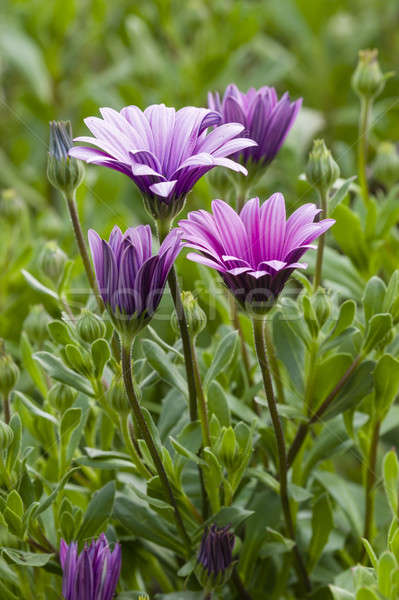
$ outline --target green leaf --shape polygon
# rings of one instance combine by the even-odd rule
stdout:
[[[56,320],[49,323],[47,327],[50,335],[54,342],[63,346],[76,343],[76,341],[74,338],[69,326],[61,320]]]
[[[210,418],[214,413],[219,421],[220,425],[228,427],[230,424],[230,419],[231,419],[229,406],[226,394],[219,382],[214,380],[210,384],[208,388],[207,401],[208,399],[208,410]]]
[[[355,317],[356,311],[356,304],[353,300],[349,299],[344,302],[340,306],[337,320],[335,326],[331,335],[332,338],[338,337],[342,333],[349,327],[351,326]]]
[[[324,494],[318,498],[313,507],[312,514],[312,536],[309,548],[309,567],[311,571],[317,563],[321,556],[324,548],[328,541],[329,537],[334,525],[334,521],[332,507],[329,498],[326,494]]]
[[[325,489],[334,499],[346,515],[355,534],[361,538],[363,526],[363,491],[360,486],[346,480],[337,474],[324,471],[317,471],[315,476]]]
[[[112,513],[114,503],[115,491],[115,482],[108,482],[104,487],[95,493],[87,508],[83,518],[83,521],[76,537],[81,541],[84,541],[93,537],[105,526]]]
[[[355,600],[355,597],[353,593],[349,592],[346,590],[333,585],[329,585],[329,591],[331,592],[333,600]]]
[[[20,345],[21,358],[23,366],[29,374],[31,378],[35,385],[42,395],[44,397],[46,397],[47,391],[47,387],[45,378],[35,361],[33,359],[33,350],[26,333],[22,332],[21,336]]]
[[[371,393],[373,386],[373,371],[376,364],[372,361],[364,361],[357,368],[340,391],[324,414],[323,419],[328,420],[337,415],[356,406]]]
[[[391,596],[392,582],[392,575],[396,568],[397,568],[397,564],[394,556],[391,552],[385,551],[380,557],[378,561],[377,573],[378,579],[378,588],[381,593],[388,598],[392,597]]]
[[[27,567],[42,567],[47,564],[54,554],[35,553],[19,550],[12,548],[8,548],[2,547],[1,552],[7,556],[12,562],[20,566]]]
[[[305,482],[310,473],[317,463],[323,460],[331,458],[338,453],[343,452],[353,445],[353,441],[348,436],[344,421],[341,414],[331,420],[328,424],[315,439],[312,446],[304,458],[303,475]]]
[[[46,511],[53,503],[55,501],[58,494],[64,487],[73,472],[77,470],[77,467],[68,471],[61,480],[55,487],[53,491],[46,497],[42,499],[35,509],[32,514],[32,519],[36,519],[39,515]]]
[[[68,465],[69,464],[80,441],[80,436],[72,436],[80,426],[82,417],[82,408],[70,408],[63,414],[60,427],[60,443]]]
[[[344,254],[349,257],[360,271],[367,271],[369,258],[369,249],[359,216],[345,205],[341,204],[336,207],[331,216],[336,219],[336,223],[332,229],[332,233]]]
[[[45,286],[32,275],[27,271],[23,269],[21,272],[24,277],[29,285],[36,291],[43,295],[51,297],[54,300],[59,301],[59,298],[56,292]]]
[[[356,600],[379,600],[379,596],[370,588],[362,587],[357,591],[356,596]]]
[[[383,313],[381,314],[375,314],[371,319],[368,324],[367,334],[364,342],[363,349],[365,353],[369,352],[382,341],[389,331],[392,329],[393,323],[391,314],[387,313]]]
[[[385,491],[393,516],[396,516],[398,512],[398,502],[399,480],[399,463],[395,450],[391,450],[385,454],[383,465],[383,478]]]
[[[60,359],[45,351],[34,353],[34,357],[50,376],[56,380],[82,392],[87,395],[94,397],[94,393],[91,384],[86,378],[71,370],[62,363]]]
[[[375,403],[376,409],[382,420],[389,410],[397,395],[399,388],[399,361],[389,354],[385,354],[377,362],[374,372],[375,396]]]
[[[378,568],[377,567],[377,557],[369,541],[365,538],[361,538],[364,547],[366,551],[370,561],[374,569]]]
[[[108,343],[105,339],[100,338],[94,342],[91,346],[91,353],[93,361],[95,368],[95,377],[101,377],[106,364],[110,358],[111,354],[110,349]]]
[[[378,276],[373,276],[368,282],[365,289],[362,300],[366,323],[370,320],[373,315],[384,312],[383,308],[385,296],[387,289],[385,284]]]
[[[152,367],[158,374],[161,379],[187,396],[187,387],[186,382],[178,370],[173,364],[168,356],[160,346],[151,340],[146,339],[142,341],[142,347],[148,361]]]
[[[341,186],[337,190],[333,196],[329,199],[328,204],[328,211],[331,215],[335,209],[343,200],[347,194],[349,190],[351,185],[356,178],[356,176],[352,176],[344,181]]]
[[[227,368],[231,362],[235,354],[238,347],[239,339],[237,331],[231,331],[225,335],[219,343],[215,351],[214,357],[210,367],[207,372],[203,382],[204,389],[207,389],[211,382],[215,380],[219,374]]]

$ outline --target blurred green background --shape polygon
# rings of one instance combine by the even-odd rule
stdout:
[[[16,224],[8,244],[3,230],[0,251],[0,335],[17,338],[18,328],[34,298],[19,274],[21,265],[34,271],[35,257],[43,239],[57,239],[64,250],[76,254],[64,207],[59,196],[48,184],[45,176],[49,119],[71,119],[75,135],[86,134],[83,117],[98,114],[99,106],[111,106],[118,109],[127,104],[145,105],[161,102],[180,107],[186,104],[205,105],[208,89],[222,89],[233,80],[243,90],[251,86],[274,85],[280,94],[288,89],[293,98],[304,97],[304,108],[284,148],[256,191],[263,195],[279,190],[286,193],[291,206],[301,203],[310,192],[298,180],[313,137],[322,135],[333,150],[340,165],[343,176],[353,175],[355,168],[355,147],[357,136],[358,100],[350,86],[350,78],[357,61],[358,49],[377,46],[383,71],[398,70],[399,44],[399,6],[397,0],[250,0],[233,2],[226,0],[148,0],[144,2],[123,0],[1,0],[0,8],[0,189],[14,188],[29,208],[31,236]],[[127,177],[93,166],[79,192],[79,205],[85,230],[90,226],[107,233],[115,222],[124,226],[147,220],[137,191]],[[371,147],[371,155],[379,139],[399,140],[398,77],[389,80],[375,107]],[[213,192],[205,179],[197,185],[189,201],[190,208],[209,202]],[[5,279],[11,255],[18,267]]]

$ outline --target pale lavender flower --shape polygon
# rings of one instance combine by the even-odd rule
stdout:
[[[189,259],[219,271],[226,285],[244,308],[254,311],[265,312],[271,308],[294,269],[305,269],[307,265],[298,261],[309,248],[316,248],[311,243],[333,225],[334,219],[325,219],[318,222],[313,221],[320,211],[315,204],[306,204],[298,208],[286,221],[285,198],[277,192],[260,206],[258,197],[248,201],[239,215],[227,204],[221,200],[214,200],[212,204],[213,214],[200,210],[189,213],[188,218],[179,222],[185,245],[201,252],[188,254]]]
[[[147,324],[158,307],[161,300],[169,272],[181,248],[181,232],[175,229],[170,232],[163,242],[157,254],[152,255],[152,233],[149,225],[142,225],[135,228],[130,228],[123,234],[117,226],[113,228],[108,242],[102,239],[94,230],[90,230],[88,236],[99,290],[105,305],[111,316],[116,327],[132,334],[136,333]]]
[[[273,87],[264,86],[257,90],[251,87],[246,94],[241,92],[235,84],[230,84],[226,89],[222,101],[218,92],[208,94],[208,105],[211,110],[219,112],[224,123],[237,122],[245,125],[245,135],[257,142],[257,146],[250,147],[236,152],[232,157],[246,166],[251,167],[250,171],[266,166],[274,159],[281,147],[296,118],[302,103],[302,98],[292,103],[288,93],[284,94],[279,101],[276,91]]]
[[[119,112],[111,108],[100,108],[102,119],[95,117],[86,117],[85,122],[94,137],[78,137],[75,141],[86,142],[96,146],[100,149],[80,146],[70,149],[70,155],[90,163],[106,166],[126,174],[134,181],[141,191],[147,208],[155,219],[172,218],[182,209],[187,195],[202,176],[215,167],[220,166],[246,174],[246,168],[227,157],[255,144],[251,139],[237,137],[244,129],[243,125],[235,123],[218,126],[221,118],[217,112],[203,108],[187,107],[177,110],[161,104],[150,106],[143,111],[136,106],[125,107]],[[207,132],[210,126],[215,126],[211,132]]]
[[[61,539],[60,552],[60,560],[63,573],[63,583],[62,592],[65,600],[113,600],[121,569],[121,546],[117,543],[112,552],[104,533],[98,539],[85,546],[79,555],[77,543],[73,542],[68,545],[65,541]]]

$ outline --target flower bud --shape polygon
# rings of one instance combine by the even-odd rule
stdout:
[[[7,450],[10,446],[14,438],[14,433],[11,427],[4,422],[0,420],[0,452]]]
[[[340,170],[329,149],[327,148],[323,139],[316,139],[314,141],[312,150],[309,155],[309,159],[306,168],[306,177],[310,184],[317,189],[324,192],[328,190],[334,183],[340,174]]]
[[[66,254],[60,249],[56,242],[50,241],[44,245],[39,257],[39,266],[43,274],[57,286],[64,272],[65,265],[68,259]]]
[[[227,428],[225,426],[222,431],[220,442],[218,448],[218,454],[224,466],[228,469],[234,468],[237,455],[238,447],[235,434],[233,429],[231,426]]]
[[[66,195],[71,195],[79,186],[82,182],[84,177],[84,167],[82,162],[69,156],[68,153],[73,144],[71,123],[68,121],[52,121],[50,124],[50,138],[47,171],[48,178],[51,184]]]
[[[23,327],[27,334],[30,340],[40,346],[44,340],[48,338],[48,325],[52,320],[42,305],[34,305],[24,322]]]
[[[331,304],[327,294],[325,290],[320,287],[312,297],[312,304],[320,329],[327,320],[330,314],[331,310]]]
[[[0,339],[0,392],[7,396],[14,387],[18,379],[19,375],[19,369],[12,357],[12,356],[6,353],[3,342]]]
[[[382,142],[378,147],[376,157],[373,166],[373,172],[375,177],[389,188],[399,180],[399,154],[395,145],[390,142]]]
[[[100,338],[103,338],[106,332],[106,327],[102,319],[93,313],[87,310],[88,309],[83,309],[77,323],[77,331],[81,339],[87,343],[91,343],[95,341]]]
[[[48,401],[56,410],[62,414],[71,407],[74,403],[77,396],[77,392],[69,386],[66,385],[59,382],[56,382],[50,389],[48,393]]]
[[[92,376],[94,369],[93,363],[90,354],[83,348],[73,344],[67,344],[64,349],[63,353],[66,364],[72,369],[78,373],[84,376],[88,377]]]
[[[371,99],[377,96],[382,92],[385,82],[385,78],[380,68],[378,61],[378,49],[359,50],[359,61],[352,77],[352,87],[359,97],[363,97],[367,99]]]
[[[25,210],[25,205],[23,201],[14,189],[7,189],[2,191],[0,198],[0,217],[4,219],[9,225],[14,225],[21,220],[24,214]]]
[[[109,389],[107,393],[107,398],[109,402],[116,412],[120,414],[125,415],[129,412],[130,408],[130,404],[126,392],[122,376],[120,372],[115,374],[112,381]]]
[[[198,302],[190,291],[183,291],[181,294],[181,298],[187,321],[188,328],[194,338],[205,328],[207,322],[207,318],[205,313],[198,303]],[[177,335],[179,332],[179,327],[176,313],[174,312],[171,319],[171,326]]]
[[[232,555],[235,539],[234,534],[229,532],[230,526],[220,528],[213,524],[212,527],[204,532],[197,561],[196,575],[200,583],[207,592],[219,587],[226,583],[229,579],[234,565]]]

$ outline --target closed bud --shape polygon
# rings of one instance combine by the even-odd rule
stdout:
[[[70,368],[82,375],[88,377],[92,376],[94,369],[93,363],[90,354],[83,348],[77,346],[73,344],[67,344],[63,352],[65,361]]]
[[[39,257],[39,266],[42,272],[54,285],[58,285],[63,274],[66,263],[68,259],[66,254],[60,249],[56,242],[50,241],[44,245]]]
[[[313,295],[312,300],[312,304],[320,329],[327,320],[330,314],[331,310],[331,304],[327,294],[325,290],[321,288],[318,288],[317,292]]]
[[[77,323],[77,331],[81,339],[87,343],[91,343],[95,341],[100,338],[103,338],[106,332],[106,327],[102,319],[93,313],[87,310],[88,309],[83,309]]]
[[[190,291],[183,291],[181,294],[181,298],[187,321],[188,328],[194,338],[205,328],[207,322],[207,318],[205,313],[198,303],[198,302]],[[172,313],[171,325],[175,333],[179,334],[179,327],[176,313]]]
[[[313,143],[313,147],[310,153],[306,169],[306,175],[307,179],[312,186],[321,191],[327,191],[333,185],[340,175],[340,170],[329,149],[327,148],[323,139],[316,139]]]
[[[221,438],[218,449],[218,454],[224,466],[228,469],[234,468],[237,455],[237,444],[235,434],[233,429],[231,426],[227,428],[224,427],[222,433]]]
[[[84,167],[82,162],[69,156],[68,153],[73,144],[71,123],[68,121],[52,121],[50,124],[50,139],[47,169],[47,175],[51,184],[66,195],[70,196],[79,186],[82,182],[84,177]]]
[[[19,369],[12,357],[12,356],[5,352],[4,343],[0,339],[0,392],[7,396],[12,389],[13,389],[18,379],[19,375]]]
[[[14,438],[14,433],[11,427],[4,422],[0,420],[0,452],[7,450],[10,446]]]
[[[77,396],[77,392],[75,390],[68,386],[57,381],[50,389],[48,393],[48,401],[56,410],[62,414],[71,407],[74,403]]]
[[[382,142],[378,147],[376,157],[373,166],[373,172],[376,179],[384,184],[389,188],[399,180],[399,154],[395,145],[390,142]]]
[[[225,584],[230,578],[234,565],[232,553],[234,547],[235,539],[234,534],[229,531],[230,527],[218,527],[214,525],[209,529],[204,532],[202,539],[195,572],[200,583],[207,593]]]
[[[42,305],[35,305],[31,310],[24,322],[23,327],[27,334],[30,340],[40,346],[44,340],[48,338],[48,325],[52,320]]]
[[[128,399],[123,381],[122,374],[119,372],[114,375],[114,376],[109,389],[107,393],[107,398],[109,402],[116,412],[120,414],[125,415],[129,412],[130,408],[130,404]]]
[[[371,99],[377,96],[382,92],[385,82],[386,77],[382,73],[378,60],[378,49],[359,50],[359,58],[357,66],[352,77],[352,87],[359,97],[362,97],[366,99]]]
[[[14,189],[7,189],[2,192],[0,198],[0,217],[4,220],[11,225],[18,223],[23,217],[26,209],[25,204],[23,201]]]

